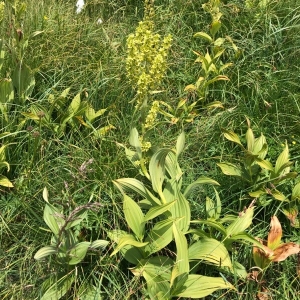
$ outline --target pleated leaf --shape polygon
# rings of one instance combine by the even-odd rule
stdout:
[[[144,224],[144,216],[141,209],[137,203],[128,196],[124,194],[123,201],[123,209],[126,221],[128,225],[140,241],[141,240],[143,239],[145,222]]]
[[[234,289],[233,285],[226,281],[221,277],[209,277],[200,275],[196,275],[192,274],[193,275],[189,275],[183,287],[181,292],[173,296],[175,296],[185,298],[192,298],[192,299],[205,297],[220,289]]]

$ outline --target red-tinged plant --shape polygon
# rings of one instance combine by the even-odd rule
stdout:
[[[253,247],[253,258],[257,267],[264,269],[268,267],[271,262],[277,262],[284,261],[287,257],[291,255],[300,253],[300,245],[293,242],[281,243],[282,232],[282,228],[280,223],[277,217],[273,216],[271,219],[271,227],[269,232],[267,241],[262,240],[258,238],[257,240],[263,245],[262,249],[257,247]]]

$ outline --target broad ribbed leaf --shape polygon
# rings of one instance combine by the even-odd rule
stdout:
[[[215,239],[203,237],[198,241],[190,246],[188,250],[189,260],[201,260],[220,267],[227,267],[232,270],[232,265],[230,257],[228,252],[224,245]]]
[[[177,200],[173,206],[170,209],[171,214],[174,219],[178,219],[177,224],[178,229],[185,233],[189,228],[191,217],[190,204],[182,194],[181,192],[177,190]],[[177,185],[176,188],[178,188]]]
[[[171,269],[174,263],[172,260],[167,257],[161,256],[150,258],[146,261],[147,260],[142,260],[139,265],[135,268],[131,270],[134,275],[139,277],[142,276],[144,277],[147,283],[147,291],[149,295],[150,299],[169,300],[170,298],[169,294],[170,290],[170,285],[169,281],[170,279]]]
[[[136,179],[132,178],[122,178],[113,181],[114,185],[119,189],[122,194],[124,194],[127,192],[134,192],[140,195],[150,201],[154,206],[158,205],[162,205],[159,199],[154,196],[151,192],[146,189],[143,183]]]
[[[91,243],[89,242],[80,242],[73,247],[69,253],[70,258],[71,258],[68,263],[69,265],[73,265],[77,264],[83,260]]]
[[[79,93],[72,99],[71,103],[68,108],[66,118],[69,118],[74,116],[80,107],[81,102],[80,93]]]
[[[129,142],[131,146],[135,147],[135,148],[140,159],[142,158],[141,142],[140,141],[138,132],[136,128],[132,128],[130,132],[129,141]]]
[[[118,244],[116,248],[111,254],[110,256],[112,256],[119,252],[122,248],[128,245],[135,246],[133,247],[138,247],[138,248],[146,246],[149,243],[147,242],[143,243],[136,240],[134,236],[130,234],[125,234],[127,235],[123,235],[119,240]]]
[[[266,160],[256,159],[256,163],[262,168],[270,171],[274,171],[274,169],[272,165],[269,161]]]
[[[224,136],[224,137],[230,141],[234,142],[243,147],[243,145],[242,145],[238,135],[232,131],[224,129],[222,129]]]
[[[64,276],[57,280],[53,280],[52,284],[43,295],[40,299],[41,300],[51,300],[53,299],[58,300],[62,298],[70,289],[75,279],[75,275],[73,271],[68,274]]]
[[[255,139],[253,150],[253,154],[255,155],[259,155],[260,160],[261,159],[264,159],[267,153],[268,149],[265,136],[262,133],[260,137]]]
[[[172,202],[164,204],[165,205],[155,206],[157,207],[152,207],[145,216],[144,218],[144,222],[148,221],[155,218],[156,217],[163,214],[163,213],[167,211],[174,205],[175,201],[172,201]]]
[[[218,182],[208,177],[202,176],[197,179],[197,180],[192,183],[186,188],[184,192],[184,196],[187,197],[198,187],[204,184],[221,185]]]
[[[284,149],[277,159],[275,166],[275,172],[276,176],[280,176],[282,174],[280,174],[283,169],[284,165],[287,165],[285,164],[289,163],[289,151],[287,143],[286,144]]]
[[[167,246],[173,239],[173,234],[172,230],[173,220],[163,220],[161,221],[156,223],[153,228],[149,233],[145,240],[148,244],[145,248],[145,252],[148,256],[153,253],[155,253]]]
[[[10,102],[14,100],[14,90],[13,86],[12,81],[11,79],[2,79],[0,82],[0,103],[2,103],[5,105]]]
[[[255,139],[252,129],[249,126],[248,129],[246,133],[246,135],[247,147],[248,151],[253,152]]]
[[[181,292],[175,295],[174,296],[186,298],[202,298],[207,296],[220,289],[235,289],[234,286],[220,277],[209,277],[200,275],[196,275],[192,274],[193,275],[189,275],[183,287]]]
[[[202,38],[211,43],[213,40],[211,36],[204,32],[198,32],[194,34],[194,37],[198,37]]]
[[[176,150],[176,156],[178,157],[183,150],[184,149],[185,141],[185,135],[183,131],[182,131],[178,138],[177,137]]]
[[[212,199],[208,197],[206,197],[206,213],[208,218],[212,219],[216,219],[216,216],[215,207],[214,203]]]
[[[242,177],[242,171],[240,167],[236,165],[229,163],[217,163],[217,165],[221,168],[222,172],[226,175]]]
[[[34,255],[34,259],[39,260],[50,255],[57,253],[57,248],[53,246],[46,246],[38,250],[36,254]]]
[[[145,222],[144,224],[144,216],[141,209],[137,203],[128,196],[124,194],[123,201],[123,209],[126,221],[128,225],[135,234],[139,240],[143,240]]]
[[[145,258],[144,252],[142,248],[140,248],[130,245],[125,245],[120,251],[124,258],[129,262],[135,265],[137,265],[141,260]],[[119,230],[108,231],[108,237],[112,240],[118,244],[121,238],[122,237],[127,235],[126,231]]]
[[[91,243],[89,248],[94,249],[102,248],[100,249],[103,250],[104,250],[109,243],[109,241],[103,240],[96,240]]]
[[[246,212],[241,214],[241,216],[238,216],[235,221],[228,226],[226,230],[227,234],[227,238],[228,236],[229,238],[234,235],[242,232],[250,226],[252,222],[254,210],[254,207],[251,207],[247,209]]]
[[[165,148],[158,150],[151,158],[149,165],[149,171],[151,179],[152,185],[153,190],[158,193],[161,197],[163,197],[162,192],[162,186],[165,176],[165,161],[167,154],[172,150],[168,149],[163,149]],[[166,202],[162,198],[163,203]]]
[[[65,221],[62,214],[60,213],[58,209],[57,209],[53,206],[51,204],[47,203],[44,209],[44,221],[55,235],[58,235],[59,232],[63,225],[64,225]]]
[[[298,182],[294,187],[292,191],[292,194],[291,199],[294,200],[300,200],[300,182]]]
[[[187,241],[185,236],[181,230],[177,227],[176,223],[174,223],[173,226],[173,233],[175,241],[176,247],[176,264],[178,268],[178,274],[181,275],[186,273],[187,275],[189,272],[189,263],[188,250]]]

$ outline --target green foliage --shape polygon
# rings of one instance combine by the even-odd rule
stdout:
[[[51,134],[55,134],[60,138],[66,133],[67,125],[69,125],[72,131],[77,130],[82,126],[90,130],[96,138],[102,138],[107,132],[115,127],[111,125],[104,126],[100,128],[95,128],[96,120],[105,113],[107,109],[102,109],[95,111],[91,104],[87,101],[82,99],[81,93],[78,93],[69,104],[69,99],[68,95],[71,88],[67,88],[58,96],[50,94],[48,98],[48,103],[44,106],[37,104],[32,104],[29,109],[29,112],[22,112],[22,115],[28,120],[32,120],[39,128],[39,130],[48,130]]]
[[[123,193],[123,211],[127,225],[131,229],[132,233],[118,230],[114,230],[109,233],[110,238],[117,244],[111,256],[121,251],[122,256],[129,262],[136,265],[132,270],[134,276],[143,276],[147,283],[147,293],[151,298],[168,299],[182,296],[196,298],[203,297],[221,288],[234,288],[221,278],[207,278],[201,275],[190,275],[190,263],[197,263],[202,262],[219,267],[231,272],[235,272],[228,252],[231,248],[231,243],[243,241],[260,245],[257,241],[245,232],[252,222],[254,206],[251,207],[237,217],[219,219],[221,211],[221,202],[216,190],[217,201],[215,207],[212,200],[207,201],[207,213],[210,218],[206,221],[191,221],[190,204],[187,199],[194,189],[203,184],[210,184],[219,185],[216,181],[206,177],[201,177],[196,181],[192,183],[182,193],[182,172],[177,160],[184,147],[184,132],[177,138],[176,150],[165,148],[158,149],[151,157],[149,164],[149,172],[145,173],[143,169],[139,170],[151,181],[151,187],[147,188],[141,181],[131,178],[115,179],[114,184]],[[190,228],[190,224],[207,224],[211,233],[213,228],[218,230],[224,235],[219,242],[213,234],[209,235],[201,230]],[[176,261],[169,257],[158,255],[160,252],[167,253],[172,240],[175,242]],[[143,198],[137,202],[127,195],[134,192]],[[137,135],[134,140],[131,133],[131,143],[136,146],[137,156],[139,147]],[[196,237],[193,243],[189,247],[187,235],[192,234]],[[196,290],[193,281],[198,283],[203,281],[203,285]],[[221,223],[231,223],[225,228]],[[166,263],[167,269],[163,271],[163,267]]]
[[[54,263],[57,267],[63,264],[64,268],[64,272],[56,280],[45,292],[41,299],[49,299],[50,296],[59,299],[65,295],[71,287],[75,280],[75,269],[68,266],[77,266],[85,257],[88,250],[94,250],[99,248],[104,251],[109,242],[105,240],[96,240],[92,242],[88,242],[86,241],[80,242],[76,234],[75,228],[79,228],[80,223],[87,217],[87,211],[99,208],[100,204],[98,203],[89,203],[75,208],[67,217],[57,208],[51,204],[48,199],[48,192],[46,187],[43,192],[43,197],[46,202],[46,205],[44,211],[44,221],[50,229],[52,233],[51,244],[43,247],[37,251],[34,257],[37,261],[45,258],[51,255],[55,255],[55,259]],[[49,285],[49,282],[45,282],[44,285]]]
[[[245,136],[247,145],[245,148],[237,134],[229,130],[223,130],[224,136],[227,139],[239,145],[244,153],[243,157],[239,158],[239,164],[235,164],[226,162],[218,164],[224,174],[231,176],[236,176],[246,183],[251,189],[250,196],[259,199],[260,203],[266,205],[268,202],[265,197],[269,195],[273,198],[280,201],[287,201],[287,197],[275,187],[279,184],[297,176],[297,172],[291,172],[289,167],[293,164],[289,159],[289,149],[286,142],[284,149],[278,157],[274,166],[269,160],[265,159],[268,152],[268,147],[265,136],[262,134],[256,139],[250,126],[250,122],[247,118],[248,128]]]

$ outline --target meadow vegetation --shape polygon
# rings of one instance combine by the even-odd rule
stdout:
[[[300,182],[299,178],[300,136],[300,39],[300,4],[295,0],[144,0],[89,0],[83,1],[67,0],[5,0],[0,2],[0,299],[157,299],[300,299]]]

